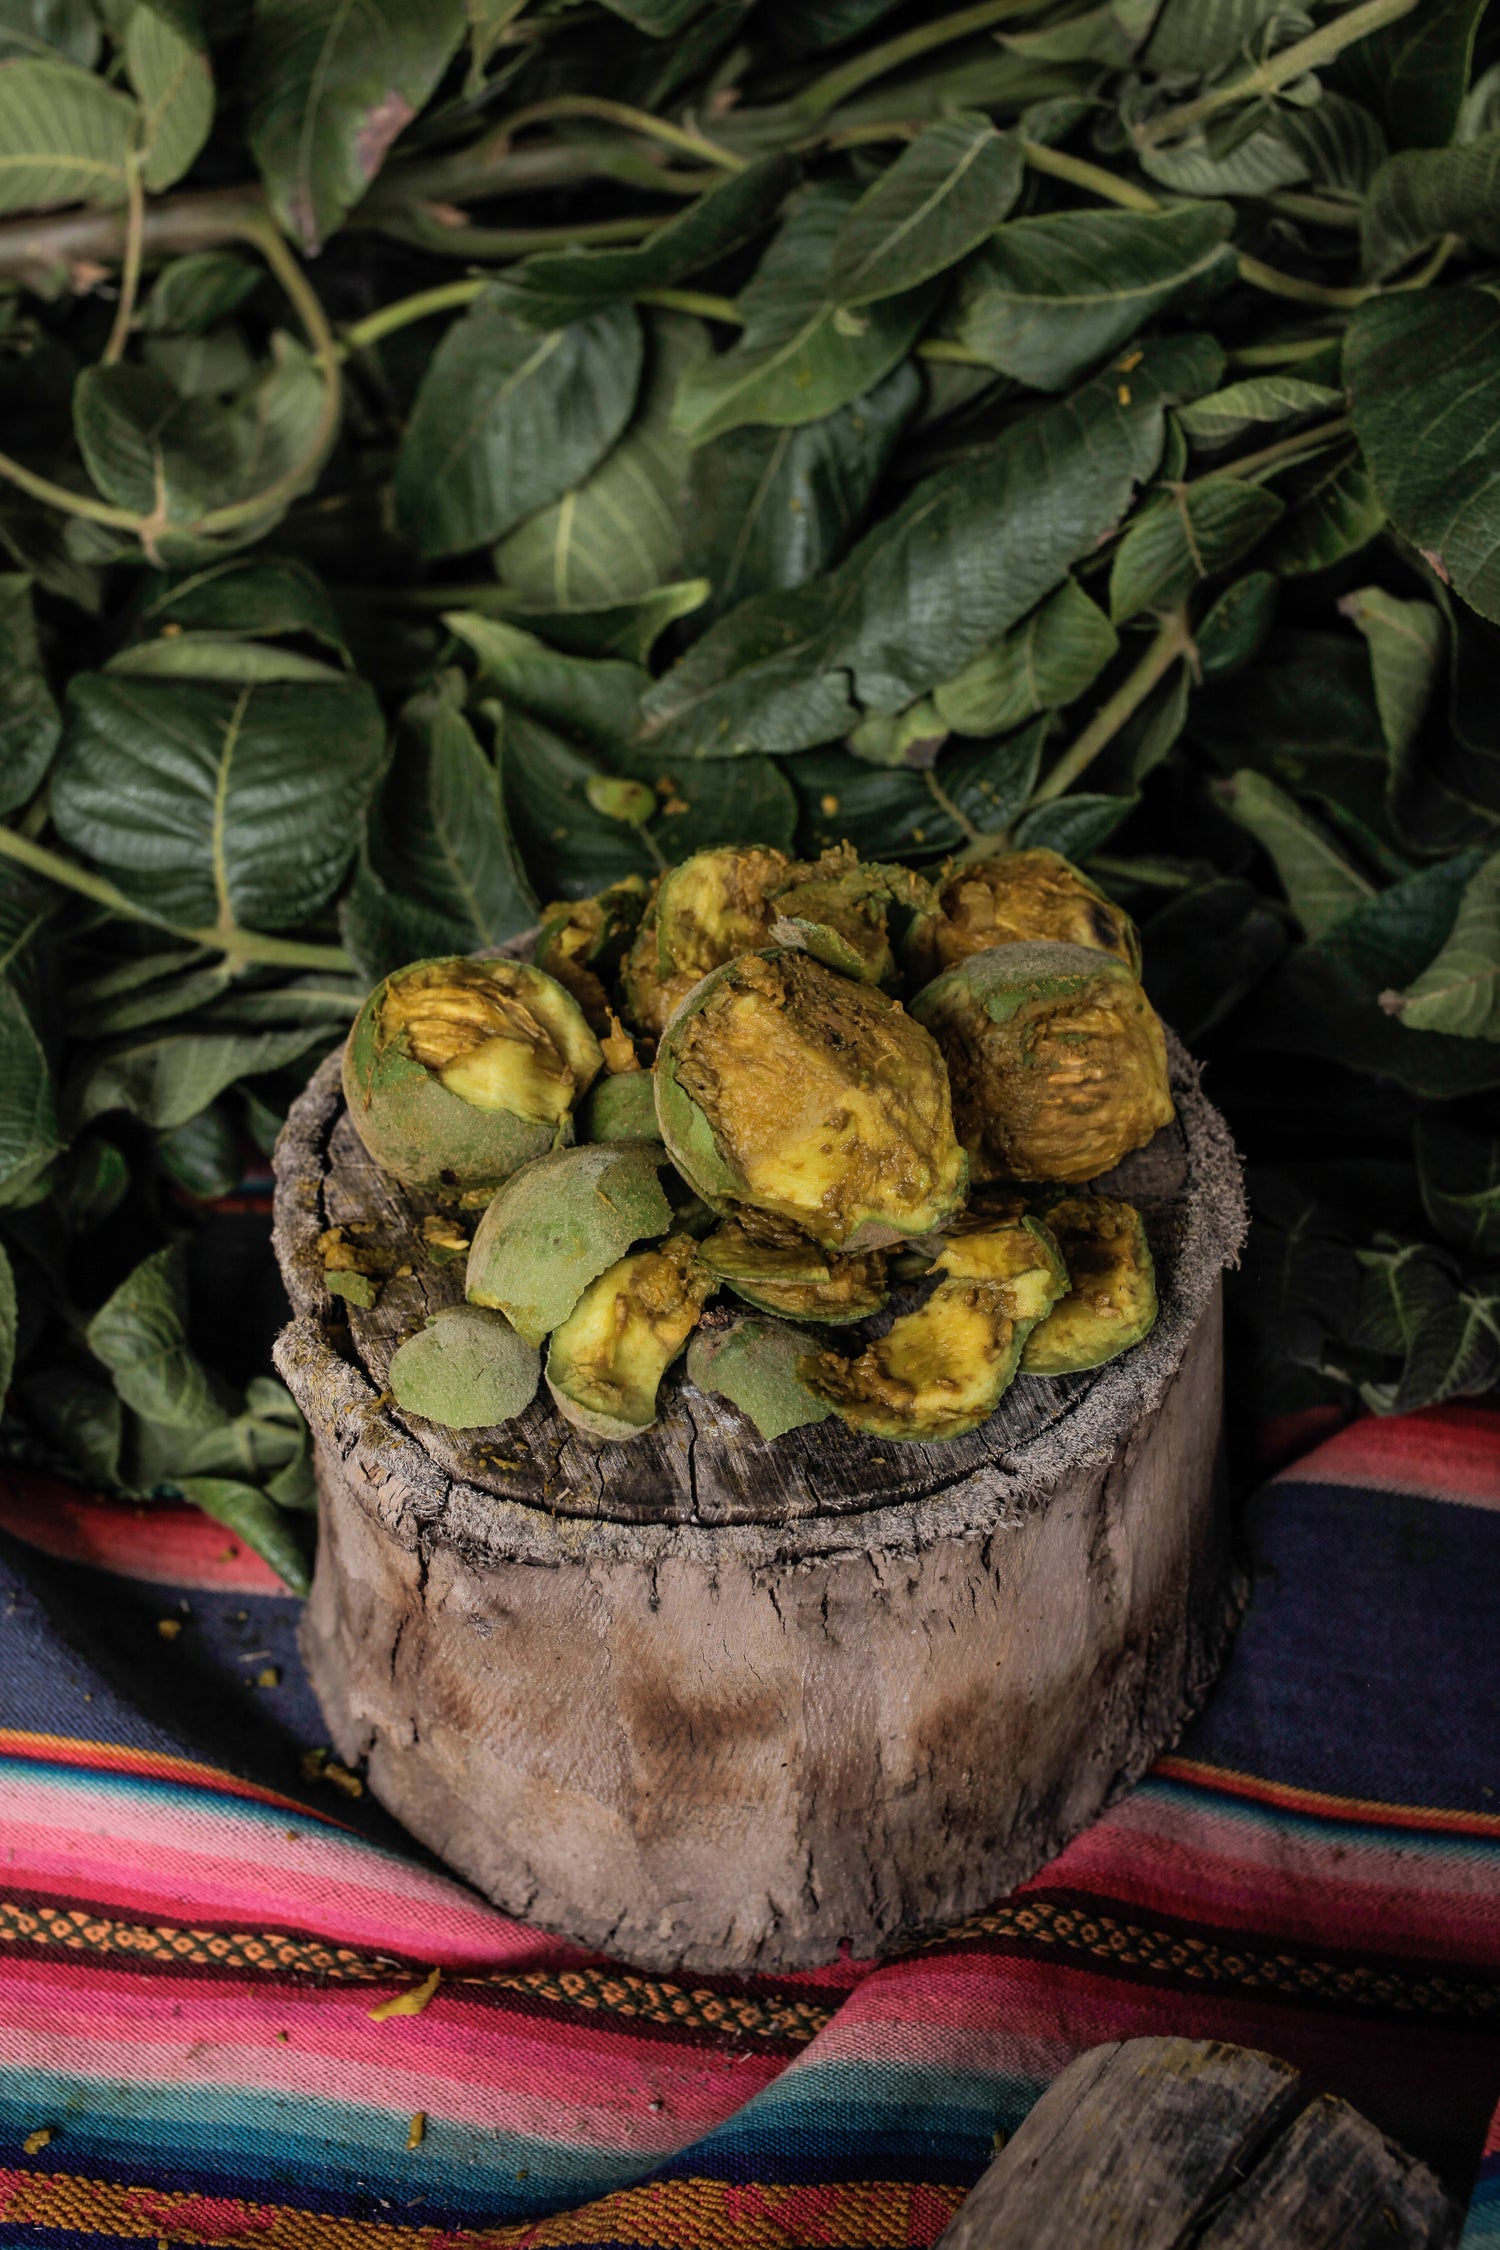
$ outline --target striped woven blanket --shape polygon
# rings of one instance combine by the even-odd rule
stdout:
[[[1225,1678],[1179,1750],[1042,1874],[987,1912],[893,1958],[764,1981],[649,1977],[511,1922],[435,1867],[332,1760],[295,1653],[296,1603],[221,1529],[185,1507],[112,1507],[13,1473],[0,1503],[0,2241],[81,2250],[144,2242],[282,2250],[475,2250],[482,2244],[645,2250],[887,2250],[933,2243],[1005,2134],[1074,2054],[1102,2040],[1164,2031],[1243,2042],[1288,2057],[1431,2163],[1469,2207],[1466,2247],[1500,2232],[1500,1671],[1500,1413],[1453,1406],[1394,1423],[1356,1423],[1265,1488],[1249,1512],[1255,1594]]]

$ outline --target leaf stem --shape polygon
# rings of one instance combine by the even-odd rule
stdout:
[[[1227,349],[1226,356],[1229,365],[1234,368],[1255,369],[1295,364],[1317,356],[1327,350],[1331,342],[1336,341],[1340,331],[1333,327],[1329,332],[1318,336],[1288,339],[1283,342]]]
[[[1347,433],[1352,425],[1347,414],[1279,440],[1253,453],[1237,458],[1210,472],[1212,476],[1255,477],[1306,451],[1317,450],[1336,441]]]
[[[1007,18],[1034,11],[1043,0],[981,0],[979,4],[912,29],[845,62],[801,90],[789,106],[795,115],[813,119],[822,118],[871,81],[934,49],[983,30]]]
[[[539,252],[570,247],[634,242],[665,224],[664,214],[577,223],[559,227],[502,229],[450,224],[449,218],[437,216],[439,206],[416,203],[406,209],[384,207],[378,212],[358,209],[347,224],[352,230],[374,233],[439,256],[469,260],[514,260]]]
[[[702,159],[730,172],[745,168],[746,160],[705,136],[677,126],[653,114],[618,101],[589,95],[569,95],[547,98],[516,111],[503,121],[502,131],[508,137],[530,124],[571,116],[585,116],[604,120]]]
[[[1134,134],[1138,146],[1153,147],[1183,134],[1228,106],[1269,94],[1336,58],[1346,47],[1410,13],[1418,0],[1362,0],[1362,4],[1346,10],[1335,20],[1232,80],[1143,122]]]
[[[142,158],[137,150],[132,149],[126,155],[127,223],[119,296],[112,326],[102,357],[104,365],[116,364],[123,356],[131,327],[140,280],[144,239],[145,209]]]
[[[1293,301],[1353,310],[1380,292],[1372,285],[1343,287],[1318,283],[1282,273],[1248,254],[1240,253],[1236,259],[1240,279],[1268,294]]]
[[[737,327],[744,325],[744,316],[732,299],[694,290],[663,287],[635,292],[635,302],[668,310],[674,310]]]
[[[1356,203],[1295,191],[1275,191],[1263,198],[1268,207],[1282,215],[1326,227],[1358,232],[1360,225],[1359,207]]]
[[[0,854],[57,884],[93,901],[109,912],[162,929],[168,933],[241,962],[344,971],[353,966],[344,949],[281,939],[232,927],[199,929],[172,924],[144,909],[109,882],[0,823]]]
[[[1065,181],[1125,208],[1154,213],[1161,209],[1160,200],[1146,189],[1123,179],[1104,168],[1045,145],[1022,138],[1018,144],[1026,163],[1034,170]]]
[[[395,301],[347,327],[343,332],[342,351],[345,356],[368,348],[401,328],[433,315],[467,306],[477,299],[490,284],[489,277],[476,277],[435,287]]]
[[[969,844],[976,844],[986,840],[976,826],[942,787],[932,769],[927,767],[923,772],[924,783],[939,808],[957,825]],[[1004,841],[998,833],[995,839],[997,844]]]
[[[1072,744],[1060,757],[1033,793],[1028,809],[1050,802],[1063,795],[1110,742],[1165,674],[1193,645],[1186,607],[1180,607],[1164,620],[1141,659]]]

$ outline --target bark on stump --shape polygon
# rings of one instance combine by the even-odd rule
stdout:
[[[319,1561],[302,1637],[338,1754],[367,1760],[371,1788],[413,1832],[507,1911],[655,1970],[783,1970],[861,1954],[976,1911],[1044,1864],[1173,1741],[1217,1670],[1237,1608],[1221,1470],[1221,1275],[1244,1237],[1236,1154],[1183,1049],[1171,1043],[1179,1121],[1103,1183],[1141,1205],[1158,1263],[1162,1316],[1148,1342],[1109,1368],[1056,1383],[1021,1379],[983,1430],[949,1445],[880,1445],[828,1422],[766,1444],[729,1404],[669,1375],[659,1429],[631,1445],[595,1444],[567,1427],[541,1396],[521,1419],[493,1432],[452,1433],[396,1411],[383,1387],[392,1350],[432,1309],[462,1299],[462,1263],[433,1266],[419,1235],[426,1203],[371,1166],[347,1121],[331,1056],[294,1109],[277,1152],[277,1247],[295,1315],[275,1355],[313,1430],[322,1504]],[[316,1238],[329,1225],[359,1226],[399,1269],[368,1314],[327,1293]]]

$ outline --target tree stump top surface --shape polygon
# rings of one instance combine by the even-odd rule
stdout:
[[[491,1430],[456,1432],[397,1410],[385,1386],[393,1350],[434,1312],[463,1300],[463,1259],[436,1265],[421,1240],[421,1218],[443,1206],[385,1176],[365,1153],[343,1107],[337,1051],[326,1059],[293,1109],[277,1148],[276,1247],[296,1318],[277,1348],[292,1387],[315,1404],[314,1427],[331,1422],[387,1469],[388,1513],[415,1512],[470,1552],[542,1562],[576,1559],[612,1527],[609,1549],[648,1558],[703,1548],[732,1531],[736,1553],[763,1546],[767,1561],[858,1544],[902,1547],[1020,1517],[1071,1474],[1108,1465],[1163,1394],[1226,1266],[1236,1259],[1247,1225],[1238,1158],[1223,1121],[1201,1093],[1193,1060],[1168,1034],[1177,1121],[1096,1185],[1139,1206],[1157,1264],[1161,1314],[1151,1337],[1116,1363],[1064,1380],[1018,1379],[988,1424],[946,1445],[868,1440],[832,1419],[766,1442],[728,1401],[697,1391],[678,1362],[663,1381],[658,1426],[630,1443],[599,1443],[574,1430],[553,1408],[544,1384],[523,1417]],[[317,1238],[330,1226],[352,1227],[395,1268],[369,1312],[329,1294]]]

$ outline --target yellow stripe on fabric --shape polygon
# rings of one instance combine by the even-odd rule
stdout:
[[[61,2174],[0,2171],[0,2223],[153,2242],[166,2239],[185,2250],[583,2250],[591,2244],[628,2245],[630,2250],[788,2250],[802,2242],[827,2250],[908,2250],[931,2243],[964,2198],[954,2187],[879,2181],[818,2186],[745,2184],[705,2179],[658,2182],[617,2192],[580,2208],[539,2220],[474,2229],[355,2219],[210,2195],[127,2186]],[[413,2158],[413,2181],[420,2178],[420,2158]]]

